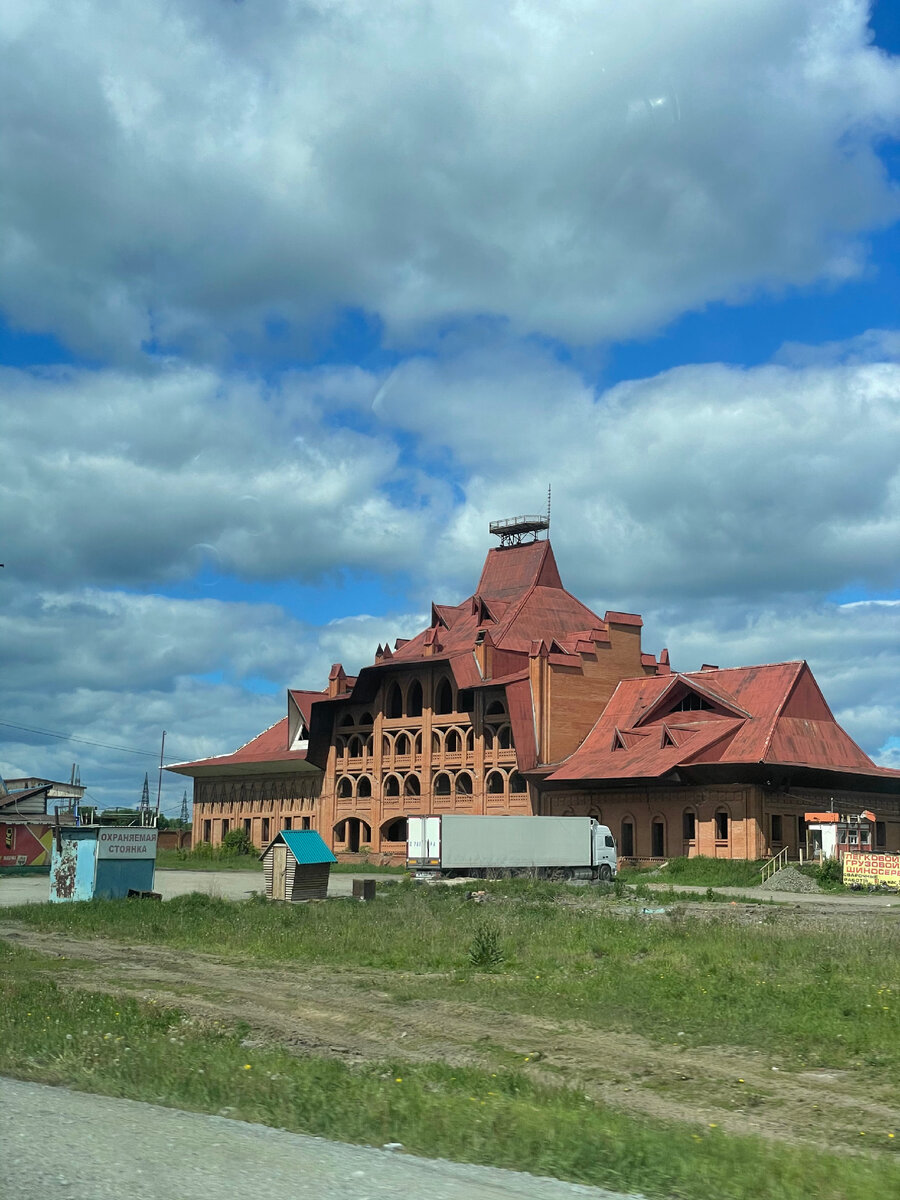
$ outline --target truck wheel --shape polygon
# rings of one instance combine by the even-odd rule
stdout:
[[[599,869],[598,877],[601,882],[608,882],[611,880],[612,874],[609,864],[602,864]]]

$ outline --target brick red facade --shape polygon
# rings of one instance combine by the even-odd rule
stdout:
[[[675,675],[664,650],[658,658],[641,648],[641,617],[622,612],[593,613],[562,586],[549,541],[490,550],[475,593],[459,605],[433,605],[431,623],[417,637],[378,647],[374,661],[353,677],[336,663],[323,692],[288,692],[288,717],[233,754],[168,768],[194,777],[194,840],[218,844],[229,828],[245,828],[254,844],[263,845],[283,827],[314,828],[337,853],[404,856],[408,815],[441,812],[595,815],[615,831],[623,857],[664,858],[685,854],[758,859],[787,846],[793,855],[805,839],[801,813],[860,795],[878,815],[884,849],[900,849],[900,773],[877,767],[836,723],[805,662]]]

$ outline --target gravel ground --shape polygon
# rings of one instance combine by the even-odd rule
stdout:
[[[788,866],[778,871],[758,886],[760,891],[800,893],[805,893],[821,895],[821,890],[815,881],[795,868]]]
[[[155,887],[165,900],[195,891],[227,899],[243,900],[256,892],[265,891],[264,877],[261,871],[201,871],[166,869],[157,869],[155,876]],[[0,878],[0,907],[29,903],[43,903],[49,899],[49,875],[26,876],[8,876]],[[375,878],[383,883],[398,877],[389,875],[371,875],[343,873],[330,875],[329,896],[347,896],[352,894],[353,878]]]
[[[0,1143],[3,1147],[1,1195],[21,1200],[186,1200],[373,1200],[400,1196],[447,1200],[641,1200],[635,1197],[499,1169],[417,1158],[400,1152],[347,1145],[222,1118],[0,1078]]]

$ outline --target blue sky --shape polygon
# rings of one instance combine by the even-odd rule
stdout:
[[[553,484],[553,542],[565,583],[592,606],[642,612],[647,649],[669,647],[676,669],[807,657],[845,728],[879,761],[900,765],[900,328],[900,4],[857,0],[736,0],[731,4],[496,3],[270,4],[182,0],[163,6],[13,0],[0,15],[0,329],[2,480],[0,774],[67,777],[73,760],[102,804],[136,802],[165,727],[170,761],[231,750],[282,715],[286,686],[323,687],[332,661],[357,670],[380,643],[417,630],[432,598],[453,603],[473,589],[493,518],[541,508]],[[163,808],[178,810],[183,781],[164,778]]]

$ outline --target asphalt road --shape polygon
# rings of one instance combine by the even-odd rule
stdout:
[[[428,1200],[637,1200],[620,1194],[502,1170],[413,1157],[402,1152],[346,1145],[233,1120],[0,1078],[0,1144],[3,1148],[0,1196],[14,1200],[238,1200],[371,1200],[400,1196]]]
[[[159,869],[155,876],[155,889],[162,894],[164,900],[197,891],[228,899],[244,899],[256,891],[263,892],[265,885],[262,871],[200,871]],[[29,903],[47,902],[49,889],[49,875],[0,876],[0,907]],[[331,874],[329,886],[329,896],[346,896],[352,893],[353,878],[375,878],[383,881],[396,877],[389,875]]]

